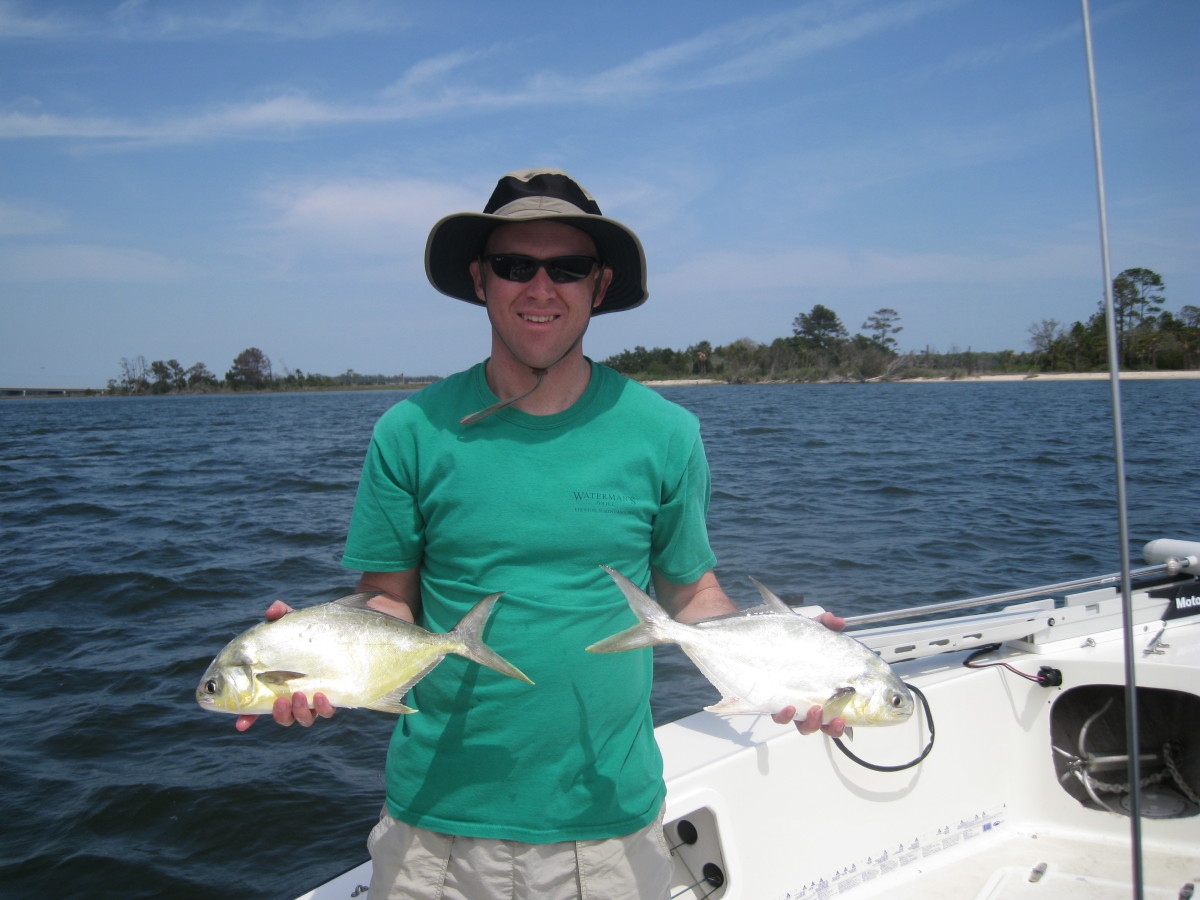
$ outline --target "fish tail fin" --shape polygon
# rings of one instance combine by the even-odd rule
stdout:
[[[642,622],[585,648],[590,652],[601,653],[614,652],[645,647],[670,642],[675,639],[669,636],[669,629],[674,622],[662,607],[620,572],[607,566],[601,566],[619,587],[633,611]]]
[[[505,675],[531,684],[535,683],[522,672],[488,647],[482,639],[482,633],[494,604],[502,594],[494,593],[480,600],[462,619],[447,636],[458,645],[451,651]]]

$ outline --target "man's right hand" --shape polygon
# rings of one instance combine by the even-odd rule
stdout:
[[[319,692],[313,695],[313,706],[310,707],[306,695],[302,692],[295,692],[291,698],[280,697],[275,700],[272,711],[272,717],[277,723],[286,727],[296,723],[306,727],[311,726],[317,717],[331,718],[335,709],[324,694]],[[277,600],[270,605],[265,614],[266,621],[275,621],[293,610],[288,604]],[[239,715],[234,726],[239,731],[246,731],[257,721],[258,715]]]

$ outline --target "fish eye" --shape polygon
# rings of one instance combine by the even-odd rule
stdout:
[[[209,695],[217,693],[217,679],[211,679],[204,683],[203,690]]]
[[[895,691],[891,696],[891,705],[895,708],[900,708],[903,704],[903,698],[901,694]]]

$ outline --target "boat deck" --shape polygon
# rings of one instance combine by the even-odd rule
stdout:
[[[1126,900],[1133,895],[1127,845],[1035,832],[1014,832],[985,842],[968,842],[956,850],[941,851],[906,868],[878,892],[894,900],[929,900],[936,897],[963,900]],[[1149,851],[1143,857],[1143,896],[1149,900],[1178,900],[1186,895],[1184,885],[1200,883],[1200,860],[1172,853]],[[825,889],[794,897],[824,897],[843,892],[840,883],[832,883]],[[852,896],[870,897],[874,894],[865,886]]]

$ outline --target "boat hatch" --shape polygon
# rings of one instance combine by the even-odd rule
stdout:
[[[674,874],[670,897],[674,900],[718,900],[725,895],[726,877],[725,864],[717,821],[713,811],[707,807],[700,807],[664,826],[664,835],[673,858]]]
[[[1051,744],[1056,775],[1064,790],[1086,807],[1129,815],[1125,713],[1125,687],[1118,685],[1086,685],[1066,691],[1056,700],[1051,711]],[[1140,766],[1142,789],[1141,809],[1143,818],[1182,818],[1200,814],[1200,702],[1200,696],[1182,691],[1139,687],[1137,692],[1140,726]]]

